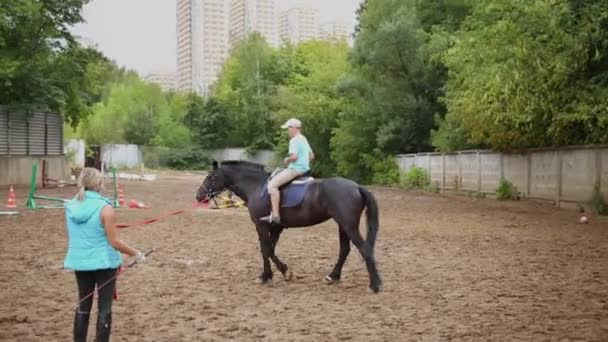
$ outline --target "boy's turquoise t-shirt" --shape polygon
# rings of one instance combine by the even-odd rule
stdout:
[[[310,165],[309,154],[312,150],[306,138],[302,134],[298,134],[298,135],[290,139],[289,146],[289,154],[297,154],[297,160],[289,164],[288,167],[289,169],[293,169],[300,172],[306,172],[310,170]]]
[[[86,271],[116,268],[122,264],[122,255],[110,245],[100,216],[102,209],[107,205],[111,205],[111,201],[94,191],[86,191],[85,195],[85,199],[81,201],[75,198],[65,204],[65,213],[68,236],[68,248],[64,263],[64,268],[79,271]]]

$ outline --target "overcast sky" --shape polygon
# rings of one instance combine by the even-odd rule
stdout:
[[[176,0],[93,0],[83,8],[83,13],[86,23],[78,25],[72,30],[76,33],[94,41],[105,55],[114,60],[119,64],[143,73],[158,71],[174,71],[176,67]],[[335,20],[342,21],[352,26],[356,25],[355,12],[361,0],[277,0],[280,10],[299,4],[307,4],[318,9],[320,23]]]

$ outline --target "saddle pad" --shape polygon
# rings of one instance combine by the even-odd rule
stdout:
[[[281,195],[280,204],[281,207],[295,207],[301,204],[304,198],[307,189],[314,179],[310,176],[309,178],[292,182],[285,186],[281,187],[280,191]],[[263,189],[261,198],[269,198],[267,183],[266,183]]]

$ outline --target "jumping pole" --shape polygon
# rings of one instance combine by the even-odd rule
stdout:
[[[64,204],[68,200],[62,198],[47,196],[36,195],[36,179],[38,168],[38,166],[35,162],[32,167],[32,173],[31,178],[30,189],[27,201],[26,206],[31,209],[40,209],[63,208]],[[59,202],[61,203],[50,205],[38,205],[36,202],[37,198],[39,200],[45,200],[53,202]]]
[[[32,173],[31,177],[30,188],[27,201],[25,206],[31,209],[45,209],[60,208],[64,208],[65,203],[71,199],[68,199],[50,196],[36,195],[36,181],[38,166],[35,162],[32,167]],[[116,207],[118,202],[117,201],[117,195],[116,174],[115,169],[113,169],[114,193],[114,199],[113,206]],[[47,205],[39,205],[36,200],[43,200],[47,201],[56,202],[55,204]]]

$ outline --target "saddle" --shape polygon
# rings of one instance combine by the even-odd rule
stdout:
[[[278,188],[281,194],[280,207],[295,207],[301,204],[304,198],[305,193],[308,187],[314,180],[311,171],[307,171],[307,172],[295,178],[281,186]],[[268,182],[281,171],[284,170],[281,168],[277,168],[272,173],[266,182],[262,192],[262,197],[269,197],[267,186]]]

